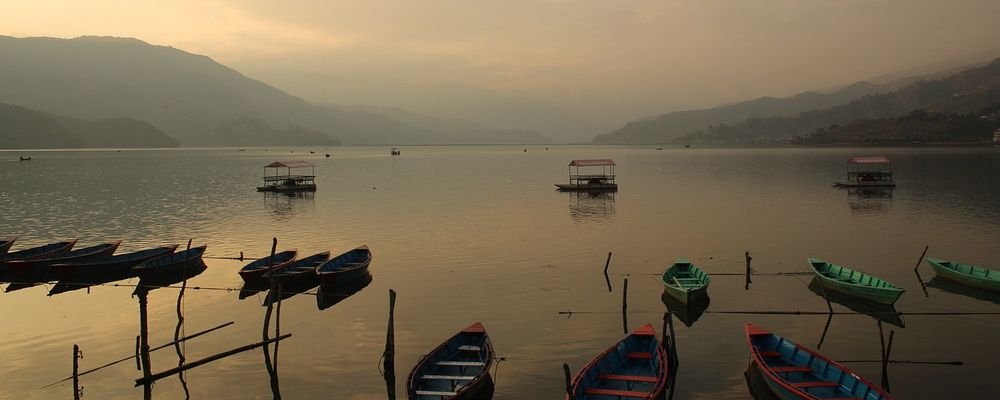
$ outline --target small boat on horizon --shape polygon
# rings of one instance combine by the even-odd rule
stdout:
[[[480,322],[476,322],[448,339],[420,359],[411,371],[407,380],[407,396],[409,400],[469,400],[482,398],[487,394],[492,394],[492,379],[489,374],[495,355],[491,341],[484,327]]]
[[[887,305],[893,305],[906,290],[897,287],[886,281],[869,274],[838,265],[832,264],[822,260],[813,258],[807,258],[808,263],[814,272],[823,288],[835,291],[861,299]]]
[[[938,277],[975,288],[987,290],[995,292],[1000,292],[1000,271],[979,267],[969,264],[964,264],[928,257],[924,259],[934,270]]]
[[[751,363],[757,367],[762,374],[766,384],[775,395],[784,400],[850,399],[869,400],[889,400],[894,399],[888,392],[861,377],[846,367],[816,352],[770,332],[754,324],[745,323],[745,332],[751,356]]]
[[[707,291],[711,280],[706,273],[690,262],[685,259],[678,259],[676,262],[666,269],[662,276],[662,281],[665,286],[665,291],[676,299],[685,304],[689,303],[689,298],[707,296]]]
[[[611,399],[657,399],[664,394],[669,374],[669,365],[667,351],[657,340],[655,330],[649,323],[636,329],[629,335],[596,357],[580,370],[572,381],[566,400]]]

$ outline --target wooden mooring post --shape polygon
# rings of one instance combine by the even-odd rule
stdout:
[[[82,357],[82,353],[79,349],[79,345],[75,344],[73,346],[73,355],[72,372],[73,384],[74,400],[79,400],[81,396],[81,389],[79,385],[79,361]]]
[[[748,250],[745,253],[745,261],[746,265],[745,274],[745,290],[749,290],[750,284],[752,283],[751,274],[751,264],[752,258]]]
[[[387,396],[389,400],[395,400],[396,397],[395,392],[394,348],[394,311],[397,293],[391,288],[389,291],[389,313],[387,325],[387,329],[385,346],[383,354],[383,362],[384,378],[386,382]]]
[[[628,335],[628,320],[627,316],[628,302],[628,277],[624,278],[622,297],[622,308],[623,328],[624,334]]]
[[[564,380],[565,386],[565,391],[568,397],[569,398],[573,398],[572,381],[571,371],[569,366],[567,363],[563,363]]]

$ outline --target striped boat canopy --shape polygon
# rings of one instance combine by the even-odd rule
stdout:
[[[296,161],[277,161],[272,163],[265,166],[265,168],[277,168],[281,167],[290,168],[298,168],[315,167],[315,165],[305,161],[298,160]]]
[[[569,166],[612,166],[616,165],[614,161],[610,159],[589,159],[587,160],[572,160]]]
[[[848,163],[855,164],[887,164],[891,162],[887,157],[883,156],[870,156],[868,157],[854,157],[849,159]]]

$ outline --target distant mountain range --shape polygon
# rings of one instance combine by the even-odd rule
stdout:
[[[789,98],[764,97],[707,109],[675,112],[629,123],[616,131],[597,136],[593,141],[600,143],[700,143],[738,144],[788,142],[793,137],[808,135],[820,128],[849,123],[856,120],[900,116],[915,110],[933,106],[943,107],[945,103],[954,104],[958,100],[947,98],[952,94],[969,92],[979,79],[985,79],[984,83],[993,78],[990,66],[996,62],[989,65],[958,67],[912,76],[894,76],[881,79],[879,85],[864,81],[826,92],[805,92]],[[985,108],[991,105],[990,100],[973,96],[965,99],[969,103],[963,112],[974,112],[976,107]],[[985,68],[985,73],[974,76],[965,71],[980,70]],[[964,78],[971,81],[958,84]],[[950,86],[954,91],[948,92]]]
[[[39,112],[12,105],[0,103],[0,148],[91,148],[122,147],[176,147],[179,143],[159,129],[145,122],[129,118],[111,118],[92,121]]]
[[[135,39],[100,37],[83,37],[72,39],[0,37],[0,101],[34,110],[88,120],[128,118],[147,122],[185,145],[240,145],[430,144],[499,143],[517,142],[542,143],[550,141],[533,131],[463,127],[450,121],[416,116],[408,123],[376,110],[314,105],[266,84],[249,78],[206,57],[168,47],[151,45]]]

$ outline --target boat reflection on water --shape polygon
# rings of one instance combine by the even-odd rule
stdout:
[[[939,277],[935,277],[926,283],[926,287],[938,289],[949,293],[961,295],[984,301],[991,302],[995,304],[1000,304],[1000,293],[994,292],[957,283],[953,281]]]
[[[691,297],[686,305],[672,296],[665,289],[660,298],[669,311],[687,327],[691,327],[704,313],[710,305],[710,298],[707,294]]]
[[[262,192],[263,194],[265,208],[269,210],[276,215],[283,216],[290,215],[296,211],[296,209],[305,206],[314,206],[315,192]]]
[[[360,291],[370,285],[373,279],[371,273],[368,273],[356,279],[344,282],[337,281],[333,286],[323,286],[318,292],[316,297],[318,310],[324,310],[337,304]]]
[[[571,218],[575,221],[580,222],[605,221],[611,218],[615,215],[615,192],[587,192],[579,191],[577,192],[567,192],[569,199],[569,209]]]
[[[883,215],[888,213],[892,206],[893,188],[889,187],[854,187],[844,189],[847,193],[847,204],[853,215]]]
[[[899,311],[894,308],[893,306],[859,300],[849,296],[830,290],[826,290],[825,295],[831,302],[836,303],[856,312],[868,315],[877,320],[897,326],[901,328],[905,328],[905,323]],[[824,297],[824,290],[820,285],[816,277],[814,277],[808,286],[809,290],[822,298]]]

